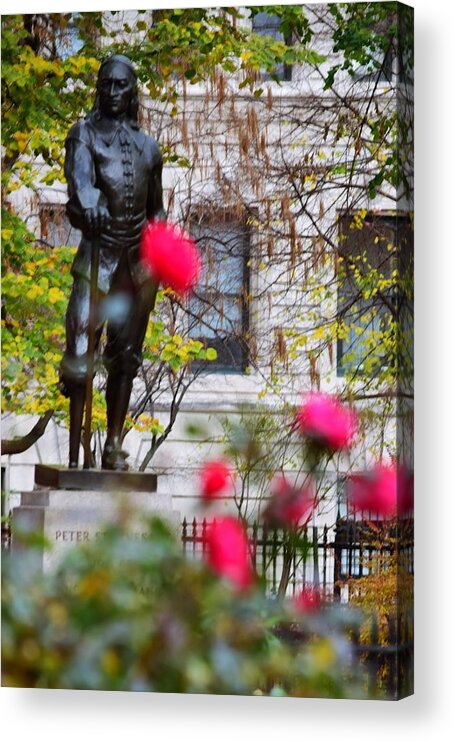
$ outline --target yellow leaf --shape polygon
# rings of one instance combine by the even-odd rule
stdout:
[[[56,302],[61,300],[65,298],[65,296],[63,292],[59,289],[55,287],[52,287],[49,292],[49,299],[52,304],[55,304]]]
[[[43,288],[37,285],[35,285],[27,292],[26,296],[27,298],[32,300],[36,298],[38,296],[40,296],[44,294],[44,292]]]

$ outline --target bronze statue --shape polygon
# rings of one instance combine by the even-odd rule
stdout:
[[[137,80],[132,61],[121,55],[114,55],[104,61],[99,70],[94,108],[89,115],[71,128],[66,141],[65,173],[68,185],[67,211],[72,225],[81,230],[83,235],[72,268],[74,282],[66,316],[66,350],[62,361],[60,374],[62,391],[70,400],[70,441],[69,466],[77,469],[84,407],[93,376],[89,350],[90,300],[90,281],[96,257],[96,275],[94,287],[97,308],[92,329],[92,351],[97,351],[103,326],[107,323],[107,341],[103,358],[108,373],[106,393],[107,411],[107,437],[102,456],[103,469],[127,470],[126,454],[121,445],[123,427],[128,408],[133,382],[142,361],[142,347],[150,312],[154,307],[157,287],[141,266],[139,252],[141,231],[147,219],[164,220],[161,177],[162,157],[157,143],[139,128]]]

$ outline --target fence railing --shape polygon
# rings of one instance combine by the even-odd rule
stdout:
[[[374,526],[338,519],[334,528],[307,526],[299,532],[298,542],[289,540],[289,534],[283,530],[255,523],[247,527],[253,565],[258,575],[264,581],[266,592],[271,595],[281,594],[294,595],[307,586],[316,586],[327,599],[348,601],[347,586],[350,580],[386,571],[394,559],[399,560],[401,569],[409,573],[413,572],[413,541],[408,533],[394,534],[386,541],[380,541]],[[190,521],[184,519],[182,525],[182,542],[185,555],[194,557],[202,556],[207,548],[207,531],[211,522],[205,519],[199,520],[195,518]]]
[[[300,549],[292,549],[283,529],[270,528],[261,524],[254,523],[246,528],[251,550],[252,563],[259,577],[264,581],[266,592],[272,595],[277,594],[282,583],[285,569],[288,576],[285,594],[295,594],[307,584],[316,585],[325,593],[333,592],[335,568],[333,543],[329,537],[329,529],[306,528],[299,536]],[[195,518],[189,522],[184,519],[182,525],[182,541],[184,552],[187,556],[202,556],[207,548],[206,533],[211,523],[205,519],[199,521]]]
[[[362,664],[367,674],[367,690],[368,696],[372,697],[381,691],[389,698],[399,698],[413,693],[413,674],[414,654],[413,631],[413,617],[411,612],[407,613],[398,612],[387,617],[388,629],[387,643],[381,642],[377,623],[373,621],[370,634],[367,642],[362,642],[358,633],[352,637],[356,657]]]

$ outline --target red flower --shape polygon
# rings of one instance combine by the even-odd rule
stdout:
[[[156,282],[172,289],[178,294],[183,295],[189,291],[198,282],[201,268],[201,263],[199,253],[194,242],[174,226],[162,221],[148,222],[142,231],[141,242],[141,261]]]
[[[294,597],[293,604],[295,609],[300,613],[306,614],[318,611],[320,608],[322,603],[320,593],[316,588],[309,587],[305,587],[299,594]]]
[[[248,588],[253,583],[253,573],[250,556],[248,540],[244,528],[238,520],[230,516],[226,516],[212,523],[207,532],[208,562],[215,574],[228,580],[236,587],[241,590]]]
[[[400,475],[395,465],[386,466],[382,464],[376,464],[371,470],[361,474],[352,475],[348,481],[348,497],[356,510],[367,513],[371,512],[386,517],[393,517],[397,511],[398,479]]]
[[[313,392],[306,395],[302,404],[296,415],[296,419],[301,432],[318,443],[334,451],[345,449],[349,447],[357,429],[357,416],[353,409],[343,405],[335,398],[326,394]]]
[[[310,487],[298,487],[291,485],[285,477],[281,476],[275,480],[272,486],[271,497],[264,511],[263,516],[264,521],[269,524],[276,527],[293,528],[297,527],[302,521],[307,520],[313,508],[314,502],[314,496]]]
[[[200,486],[202,497],[207,500],[213,499],[220,495],[225,490],[229,483],[230,479],[230,472],[227,464],[223,459],[213,460],[204,464],[200,472]]]

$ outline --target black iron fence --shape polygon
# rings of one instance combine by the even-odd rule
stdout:
[[[326,598],[347,602],[349,598],[349,584],[354,579],[387,572],[394,563],[399,563],[401,570],[408,574],[413,574],[413,550],[412,531],[408,523],[399,534],[395,529],[384,537],[382,526],[372,522],[362,523],[339,518],[333,528],[308,526],[300,530],[297,538],[291,538],[285,530],[255,523],[247,527],[253,565],[258,575],[263,580],[267,594],[273,595],[280,594],[294,595],[307,586],[317,587]],[[204,554],[207,548],[207,530],[211,524],[205,518],[199,521],[195,518],[190,521],[184,519],[182,525],[182,542],[185,555],[196,557]]]
[[[285,594],[295,594],[307,584],[318,585],[325,594],[333,590],[336,573],[334,562],[334,551],[328,528],[306,528],[299,534],[298,545],[289,541],[286,533],[283,529],[271,528],[261,524],[254,523],[247,527],[253,565],[259,577],[263,579],[267,593],[273,595],[284,590],[284,581],[287,577]],[[182,527],[182,541],[185,554],[195,557],[204,554],[207,548],[206,533],[211,523],[205,519],[199,521],[195,518],[190,522],[183,520]]]
[[[414,660],[413,619],[412,610],[398,612],[387,616],[388,629],[386,639],[381,636],[377,619],[373,618],[371,629],[367,642],[363,641],[358,633],[354,633],[353,642],[355,649],[355,655],[366,670],[368,696],[373,697],[379,692],[392,699],[404,697],[413,693],[413,670]]]

